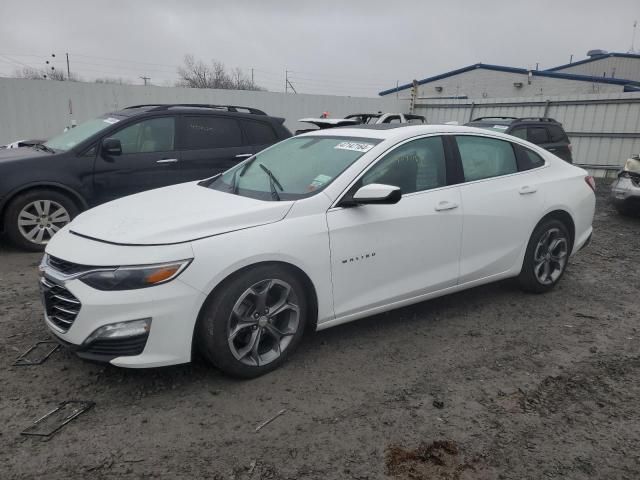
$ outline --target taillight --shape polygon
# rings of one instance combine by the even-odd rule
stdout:
[[[595,180],[593,176],[585,176],[585,181],[588,185],[593,191],[595,194],[596,190],[596,185]]]
[[[572,152],[572,144],[569,143],[568,146],[569,151]]]

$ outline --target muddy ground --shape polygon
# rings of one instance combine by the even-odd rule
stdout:
[[[233,381],[203,363],[140,372],[87,363],[60,349],[43,366],[11,367],[17,355],[36,341],[47,338],[38,299],[36,266],[41,256],[20,252],[0,243],[0,478],[202,478],[225,479],[543,479],[640,479],[640,219],[621,218],[606,202],[606,187],[600,186],[593,244],[574,259],[557,290],[542,296],[523,294],[510,281],[493,284],[320,332],[310,339],[285,367],[253,381]],[[20,436],[20,432],[37,418],[66,399],[92,400],[96,407],[70,423],[48,441]],[[256,434],[255,427],[284,408],[286,412]]]

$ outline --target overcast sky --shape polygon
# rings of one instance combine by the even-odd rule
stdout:
[[[283,91],[285,70],[290,70],[290,80],[298,92],[374,96],[381,90],[411,81],[479,62],[513,66],[547,68],[568,62],[571,54],[578,60],[584,58],[587,50],[597,48],[626,53],[631,47],[633,21],[640,18],[640,0],[509,0],[460,1],[296,0],[185,0],[179,1],[149,0],[47,0],[0,0],[0,75],[8,75],[24,65],[41,67],[52,53],[56,53],[55,68],[66,69],[64,54],[69,51],[71,71],[88,80],[98,77],[123,77],[142,84],[139,76],[149,76],[154,84],[173,84],[177,79],[176,69],[186,53],[207,61],[215,58],[230,68],[240,67],[249,75],[253,67],[256,83],[272,91]],[[638,31],[635,48],[640,51],[640,35]]]

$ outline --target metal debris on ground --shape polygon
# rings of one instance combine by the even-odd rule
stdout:
[[[54,409],[37,420],[30,426],[21,432],[22,435],[46,437],[49,437],[61,429],[65,425],[80,415],[93,407],[96,403],[89,401],[80,401],[72,400],[62,402]]]
[[[272,417],[262,423],[257,427],[256,426],[255,432],[259,431],[264,427],[272,422],[287,411],[286,409],[282,409],[276,414]]]
[[[59,342],[51,341],[39,341],[18,357],[12,366],[28,366],[39,365],[45,362],[60,346]]]

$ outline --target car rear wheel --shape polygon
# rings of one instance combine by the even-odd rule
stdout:
[[[45,189],[38,189],[29,191],[19,195],[11,201],[7,209],[5,219],[5,229],[8,236],[14,244],[21,248],[32,251],[42,251],[55,233],[68,224],[77,215],[79,210],[74,202],[67,196],[57,191]]]
[[[569,259],[571,244],[570,234],[564,223],[556,219],[548,219],[539,224],[534,231],[529,241],[525,255],[523,266],[518,279],[521,287],[526,291],[537,293],[543,293],[553,289],[564,273]]]
[[[243,378],[257,377],[275,369],[282,364],[301,341],[308,316],[308,305],[302,284],[295,274],[288,269],[278,265],[262,265],[244,271],[228,280],[206,303],[196,329],[197,341],[201,351],[207,359],[226,374]]]

